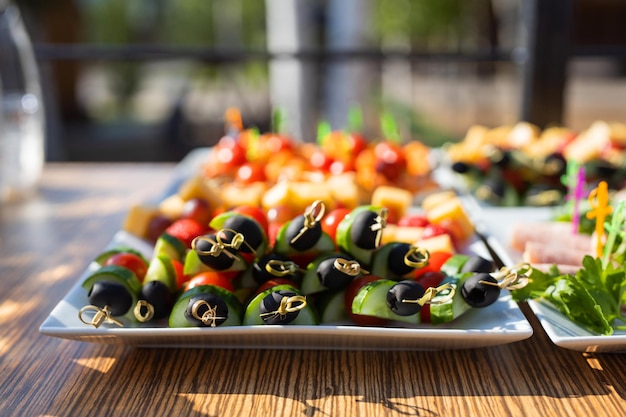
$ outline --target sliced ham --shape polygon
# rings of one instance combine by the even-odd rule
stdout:
[[[513,225],[511,233],[510,246],[514,249],[520,252],[524,252],[528,242],[533,242],[551,246],[572,249],[578,251],[590,251],[592,248],[592,241],[590,236],[572,232],[572,224],[568,222],[534,222],[530,223],[521,223]],[[574,264],[578,264],[583,259],[581,258]]]
[[[558,244],[530,241],[526,243],[522,259],[532,265],[539,264],[576,265],[580,266],[585,255],[592,255],[590,248],[583,250],[571,247],[565,244]]]

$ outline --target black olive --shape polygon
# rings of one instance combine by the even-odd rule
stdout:
[[[490,153],[489,158],[490,162],[495,166],[502,168],[508,167],[511,163],[512,158],[510,152],[499,148],[494,148],[492,152]]]
[[[506,185],[503,180],[494,178],[486,180],[476,191],[476,195],[482,200],[489,201],[498,202],[504,199],[506,190]]]
[[[497,284],[497,280],[487,273],[478,273],[468,278],[464,283],[461,289],[461,294],[465,301],[471,306],[476,308],[480,308],[488,306],[494,303],[498,299],[501,289],[496,285],[485,284],[484,282],[495,284]]]
[[[324,287],[333,290],[338,290],[346,288],[353,280],[354,276],[347,273],[336,267],[335,262],[338,259],[346,259],[339,256],[332,256],[322,261],[321,261],[317,268],[317,276]]]
[[[402,300],[416,301],[425,295],[425,290],[422,285],[415,281],[411,280],[403,280],[392,286],[387,293],[387,305],[391,310],[393,312],[401,316],[409,316],[417,313],[421,310],[422,306],[415,302],[407,302]]]
[[[544,159],[544,163],[542,169],[542,174],[552,177],[560,177],[566,173],[567,162],[564,156],[560,153],[551,153]]]
[[[154,319],[159,319],[168,316],[174,303],[174,299],[167,285],[161,281],[156,280],[152,280],[144,283],[142,287],[141,294],[139,298],[144,300],[154,307]]]
[[[215,256],[213,254],[203,253],[201,252],[209,252],[213,246],[217,241],[215,235],[212,234],[196,240],[194,248],[196,251],[201,262],[214,270],[221,271],[227,270],[229,268],[234,264],[234,257],[227,254],[226,251],[233,253],[233,249],[229,248],[225,248],[219,255]]]
[[[524,199],[524,204],[531,206],[553,206],[560,205],[563,201],[563,191],[547,184],[533,184],[526,192]]]
[[[399,276],[403,276],[409,273],[415,269],[415,267],[408,265],[405,261],[405,257],[407,253],[411,250],[411,244],[406,243],[397,242],[399,243],[394,243],[392,248],[389,253],[387,261],[387,266],[390,271],[395,274]]]
[[[267,295],[261,302],[259,311],[261,315],[261,317],[265,324],[289,324],[298,316],[299,310],[288,312],[281,314],[279,311],[283,298],[288,297],[292,297],[297,295],[295,292],[287,290],[278,290]]]
[[[289,222],[285,236],[291,247],[299,251],[304,251],[313,248],[314,246],[319,240],[322,235],[321,222],[316,222],[310,227],[305,227],[305,222],[306,218],[305,215],[300,215]]]
[[[185,318],[192,324],[199,327],[215,327],[221,325],[228,317],[228,308],[225,302],[219,297],[210,293],[203,293],[190,298],[184,313]]]
[[[477,255],[474,255],[469,257],[462,267],[460,272],[471,272],[480,273],[482,272],[487,273],[492,272],[496,269],[493,261],[489,260]]]
[[[242,234],[244,237],[244,242],[239,249],[241,252],[250,253],[257,250],[263,242],[265,236],[264,232],[260,226],[255,220],[243,215],[236,215],[226,219],[222,227],[224,229],[230,229]],[[228,241],[230,242],[232,235]]]
[[[461,174],[465,174],[469,172],[470,168],[469,164],[468,164],[464,162],[456,162],[452,164],[451,169],[455,172]]]
[[[291,260],[286,256],[271,252],[260,257],[257,261],[252,264],[251,271],[253,279],[259,284],[262,284],[279,276],[267,270],[267,266],[270,261],[277,261],[283,263],[291,262]],[[279,275],[283,277],[294,280],[300,278],[301,273],[297,270],[292,274]],[[278,271],[276,267],[269,268],[272,270]]]
[[[121,316],[127,313],[133,304],[133,297],[127,288],[123,285],[119,283],[111,281],[96,281],[88,293],[88,297],[89,303],[102,309],[107,307],[112,317],[113,316]]]
[[[379,216],[377,212],[370,210],[365,210],[356,214],[356,215],[352,221],[352,225],[350,229],[350,238],[357,247],[362,249],[371,250],[376,248],[378,242],[377,237],[379,231],[371,226],[377,225]]]

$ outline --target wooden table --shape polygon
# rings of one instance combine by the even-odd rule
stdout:
[[[400,352],[167,349],[153,349],[85,343],[39,335],[38,328],[54,306],[61,300],[87,265],[111,239],[132,203],[157,197],[172,178],[173,164],[53,164],[46,166],[40,194],[29,202],[1,207],[0,238],[0,415],[47,416],[119,415],[124,416],[233,416],[248,413],[261,416],[308,416],[407,415],[432,417],[445,415],[502,416],[562,416],[567,415],[626,416],[626,354],[583,354],[553,346],[526,306],[522,306],[536,332],[529,340],[481,349],[430,352],[418,351]]]

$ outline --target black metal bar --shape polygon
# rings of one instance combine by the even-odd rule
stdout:
[[[521,119],[544,127],[553,123],[562,124],[565,105],[565,91],[567,84],[567,64],[571,54],[572,0],[528,0],[523,2],[524,6],[524,24],[527,31],[527,47],[528,55],[523,66],[523,91],[521,115]]]
[[[617,59],[622,59],[626,58],[626,46],[585,45],[586,46],[574,46],[571,55],[572,57],[581,58],[597,58],[608,59],[612,58]]]
[[[130,45],[53,44],[39,43],[34,46],[37,58],[42,61],[57,60],[122,60],[126,61],[151,60],[191,59],[211,63],[235,63],[249,61],[266,61],[286,59],[311,60],[381,60],[399,58],[410,60],[454,62],[513,62],[520,52],[511,50],[479,50],[468,52],[442,52],[394,50],[377,50],[373,49],[353,50],[321,50],[273,52],[258,50],[222,50],[218,49],[136,44]]]

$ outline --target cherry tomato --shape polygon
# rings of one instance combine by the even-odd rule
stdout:
[[[167,233],[176,237],[185,243],[188,248],[191,248],[191,243],[195,237],[205,234],[209,228],[194,219],[186,218],[182,218],[173,222],[166,230]]]
[[[132,253],[126,252],[122,252],[113,255],[106,259],[106,260],[103,264],[104,266],[111,265],[116,265],[124,267],[132,271],[137,277],[142,282],[147,272],[148,265],[144,259],[138,255]]]
[[[439,286],[441,282],[446,276],[445,274],[440,271],[427,271],[419,276],[416,280],[419,283],[426,289],[430,287],[435,287]]]
[[[334,241],[336,236],[336,231],[338,224],[352,211],[347,208],[337,208],[332,210],[327,214],[323,217],[321,224],[322,230],[328,234]]]
[[[316,150],[310,155],[309,159],[309,163],[314,169],[323,171],[324,172],[329,172],[330,168],[334,161],[334,159],[326,154],[321,150]]]
[[[415,270],[413,274],[414,279],[418,280],[421,276],[429,272],[440,272],[441,266],[453,255],[448,252],[431,252],[429,260],[427,265],[421,268]]]
[[[268,231],[269,222],[268,217],[263,209],[259,207],[248,205],[242,205],[236,207],[232,209],[232,211],[240,214],[248,216],[257,221],[267,235]]]
[[[339,175],[344,173],[349,172],[355,171],[355,163],[351,160],[341,161],[343,160],[336,160],[330,165],[329,170],[331,174],[335,175]]]
[[[246,150],[236,139],[229,136],[223,136],[213,150],[216,152],[217,161],[221,164],[227,167],[236,167],[246,162]]]
[[[256,295],[268,289],[278,285],[290,285],[294,287],[294,288],[298,288],[298,285],[293,281],[287,278],[283,278],[277,277],[279,278],[274,278],[267,281],[262,284],[256,289],[255,294]]]
[[[172,265],[174,269],[176,275],[176,279],[177,287],[179,290],[189,278],[184,274],[184,264],[181,262],[175,259],[170,259]]]
[[[167,217],[163,215],[157,215],[150,220],[148,224],[147,231],[147,236],[148,240],[154,243],[165,231],[172,223],[172,220]]]
[[[420,319],[421,323],[430,323],[431,321],[431,317],[430,304],[425,304],[422,308],[419,313],[420,315]]]
[[[388,322],[384,319],[377,317],[356,314],[352,313],[352,304],[356,295],[363,286],[367,283],[381,279],[380,277],[373,275],[365,275],[353,280],[347,288],[344,297],[345,307],[349,317],[356,324],[363,326],[384,326]]]
[[[430,223],[426,216],[422,214],[408,214],[401,217],[398,221],[398,226],[419,227],[425,227],[430,224]]]
[[[448,233],[448,230],[444,227],[440,225],[434,224],[428,224],[428,225],[424,227],[422,238],[424,239]]]
[[[285,205],[280,205],[267,209],[268,232],[269,244],[273,246],[275,241],[276,235],[284,223],[285,223],[295,217],[296,213],[292,207]]]
[[[375,168],[376,172],[382,175],[390,181],[398,180],[406,170],[406,159],[400,146],[388,141],[384,141],[375,145],[374,152],[376,157]]]
[[[214,285],[225,289],[234,293],[235,289],[232,279],[232,276],[221,272],[207,271],[205,272],[201,272],[195,275],[190,279],[184,283],[181,290],[186,291],[197,286],[204,285]]]
[[[261,182],[266,181],[265,169],[264,165],[257,163],[250,162],[242,164],[237,170],[235,177],[236,181],[244,184],[248,184],[256,182]]]
[[[349,145],[349,147],[351,150],[351,155],[356,156],[367,147],[367,141],[362,135],[353,132],[346,135],[345,139]]]
[[[180,217],[181,218],[188,218],[193,219],[202,224],[208,224],[213,216],[214,215],[210,205],[208,201],[204,199],[200,198],[191,198],[184,203]]]
[[[270,134],[264,135],[265,146],[270,153],[277,153],[284,150],[289,150],[293,148],[293,144],[288,136],[272,133]]]

